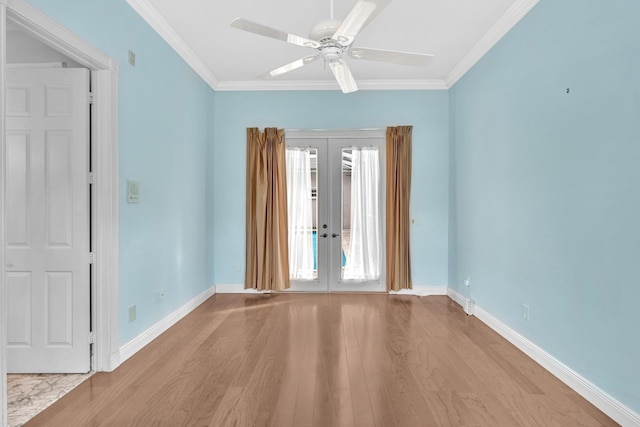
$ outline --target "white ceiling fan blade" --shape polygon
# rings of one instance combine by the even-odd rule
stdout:
[[[320,58],[320,54],[299,59],[290,63],[273,70],[257,77],[260,79],[270,79],[286,73],[301,67],[310,63],[314,62]]]
[[[303,47],[308,47],[317,48],[321,45],[317,42],[307,38],[291,34],[278,30],[241,18],[237,18],[231,23],[231,27],[253,33],[280,40]]]
[[[346,63],[341,59],[335,62],[330,62],[329,65],[343,93],[349,93],[357,91],[358,87],[350,70]]]
[[[346,46],[350,45],[354,40],[362,29],[385,7],[389,4],[391,0],[359,0],[344,20],[334,35],[333,38]]]
[[[349,54],[352,58],[357,59],[386,62],[404,65],[417,66],[425,66],[433,60],[434,56],[429,54],[416,53],[396,51],[385,50],[355,47],[349,50]]]

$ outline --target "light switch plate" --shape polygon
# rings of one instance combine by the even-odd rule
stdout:
[[[127,180],[127,203],[139,203],[139,199],[140,187],[139,182],[132,180]]]
[[[130,306],[128,311],[129,323],[130,323],[136,320],[137,316],[137,306],[135,305],[131,305],[133,306]]]

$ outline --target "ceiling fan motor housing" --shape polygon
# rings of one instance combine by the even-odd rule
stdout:
[[[342,21],[334,20],[324,20],[317,23],[311,30],[309,36],[310,40],[315,40],[321,43],[324,43],[332,40],[332,37],[340,26]]]
[[[341,21],[335,20],[323,20],[314,26],[310,32],[310,39],[320,42],[323,46],[317,48],[323,59],[326,63],[333,63],[339,61],[345,49],[339,41],[333,39],[333,36],[341,24]]]

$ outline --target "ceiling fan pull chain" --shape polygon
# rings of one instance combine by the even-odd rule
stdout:
[[[334,18],[334,0],[330,0],[330,19],[333,20]]]

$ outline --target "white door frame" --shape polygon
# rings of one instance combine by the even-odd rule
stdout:
[[[0,164],[4,164],[5,152],[5,96],[6,30],[7,19],[35,38],[91,70],[92,91],[94,95],[91,129],[92,145],[92,156],[91,161],[94,178],[92,190],[92,251],[96,256],[92,271],[92,329],[95,334],[93,369],[97,371],[111,371],[119,365],[118,337],[118,230],[117,121],[117,93],[118,63],[111,58],[57,23],[24,0],[0,0],[0,83],[1,101],[0,105],[1,135]],[[4,241],[0,249],[0,347],[0,426],[7,426],[6,353],[7,325]],[[5,190],[4,169],[0,175],[0,231],[4,239],[5,208],[4,204]]]
[[[285,129],[285,140],[308,140],[319,139],[331,141],[332,140],[353,140],[382,139],[386,139],[386,128],[378,128],[374,129],[344,129],[340,130],[314,129],[303,130],[291,129]],[[369,289],[370,285],[365,288],[356,283],[352,284],[348,284],[337,287],[332,283],[337,279],[334,271],[327,279],[328,283],[327,288],[318,290],[317,292],[356,292],[360,291],[369,292],[386,292],[386,287],[383,281],[379,289]],[[384,166],[386,157],[383,149],[381,160],[383,167],[381,173],[383,178],[382,193],[386,195],[386,184],[384,180]],[[295,291],[308,292],[314,292],[313,285],[308,286],[302,285]],[[384,227],[386,214],[385,213],[384,202],[385,198],[383,196],[381,210],[382,208],[381,216],[382,226]],[[381,280],[384,280],[386,267],[384,265],[381,271]],[[334,213],[329,210],[327,210],[327,221]],[[326,155],[329,156],[332,151],[327,143],[327,151]],[[331,180],[326,177],[327,184],[331,187]],[[386,258],[383,250],[382,262],[385,262]],[[318,269],[321,265],[318,261]],[[304,142],[304,146],[309,145]],[[317,259],[320,260],[319,254]]]

